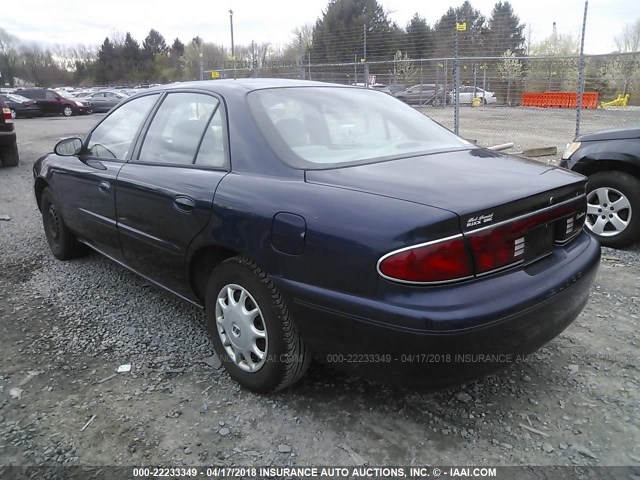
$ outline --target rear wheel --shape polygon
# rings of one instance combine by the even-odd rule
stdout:
[[[73,234],[66,225],[55,201],[48,188],[43,191],[41,202],[41,210],[45,235],[51,251],[55,257],[61,260],[67,260],[82,255],[85,251],[82,245],[78,242]]]
[[[0,147],[0,160],[3,166],[8,167],[16,167],[19,163],[19,155],[17,145],[13,144],[14,145],[7,145]]]
[[[14,119],[18,118],[17,117],[17,113],[16,110],[12,109],[10,109],[11,118]]]
[[[69,117],[73,115],[73,110],[70,106],[66,106],[63,108],[63,112],[62,112],[64,116]]]
[[[589,176],[587,184],[587,215],[585,223],[588,230],[599,239],[602,245],[614,248],[620,248],[628,245],[639,239],[640,231],[640,180],[626,173],[617,171],[605,171]]]
[[[206,312],[208,329],[214,348],[226,370],[233,379],[250,390],[261,393],[267,393],[281,390],[293,384],[305,375],[312,358],[302,339],[281,295],[266,274],[247,257],[237,256],[225,261],[212,271],[206,290]]]

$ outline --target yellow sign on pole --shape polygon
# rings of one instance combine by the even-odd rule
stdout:
[[[220,73],[217,71],[211,71],[211,78],[214,79],[219,79],[220,77]]]
[[[461,23],[456,23],[456,30],[459,31],[466,31],[467,27],[466,21]]]

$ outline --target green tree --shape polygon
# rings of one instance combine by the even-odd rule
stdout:
[[[416,12],[406,27],[406,47],[405,54],[412,58],[428,58],[434,55],[434,34],[433,30],[424,18]]]
[[[476,56],[484,54],[486,51],[485,43],[486,31],[486,20],[479,10],[472,7],[471,3],[467,0],[459,7],[449,9],[434,26],[434,32],[436,48],[435,50],[436,56],[442,57],[453,56],[454,50],[454,40],[456,29],[456,20],[460,23],[466,23],[466,30],[458,32],[458,46],[459,56]]]
[[[498,72],[501,78],[507,82],[507,89],[506,104],[511,105],[510,97],[511,83],[521,78],[523,73],[522,68],[522,63],[516,58],[516,54],[510,50],[506,50],[502,55],[502,59],[498,65]]]
[[[157,31],[155,29],[151,29],[149,33],[143,42],[142,48],[144,55],[147,59],[153,59],[157,55],[165,54],[169,51],[165,40],[163,36]]]
[[[520,23],[519,17],[515,14],[511,5],[508,1],[503,2],[499,1],[495,5],[488,23],[488,28],[486,36],[486,40],[488,52],[491,56],[497,56],[508,50],[512,52],[517,56],[524,53],[525,38],[523,33],[525,25]]]
[[[114,74],[113,76],[115,57],[115,49],[114,45],[108,37],[106,37],[98,52],[97,64],[95,69],[96,77],[96,82],[100,84],[108,84],[114,81]]]
[[[367,56],[368,60],[392,58],[397,46],[398,38],[402,32],[394,23],[390,21],[382,6],[375,0],[331,0],[321,18],[317,20],[313,30],[311,54],[313,63],[336,62],[346,62],[353,61],[355,55],[360,59],[364,54],[364,32],[366,29],[367,41]]]

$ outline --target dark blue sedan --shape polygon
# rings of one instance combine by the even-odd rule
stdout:
[[[561,333],[583,309],[599,263],[600,248],[596,240],[582,231],[586,210],[585,177],[571,172],[475,147],[393,97],[377,91],[312,82],[265,79],[184,83],[152,89],[126,100],[101,121],[84,139],[65,139],[34,165],[35,191],[49,245],[55,257],[65,260],[81,254],[86,245],[191,303],[204,308],[213,345],[232,378],[258,393],[283,389],[303,377],[313,356],[342,368],[395,380],[405,377],[434,385],[463,381],[532,352]]]

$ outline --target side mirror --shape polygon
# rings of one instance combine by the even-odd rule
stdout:
[[[81,139],[76,137],[64,139],[58,142],[54,148],[54,152],[58,155],[63,156],[74,156],[80,153],[83,144]]]

